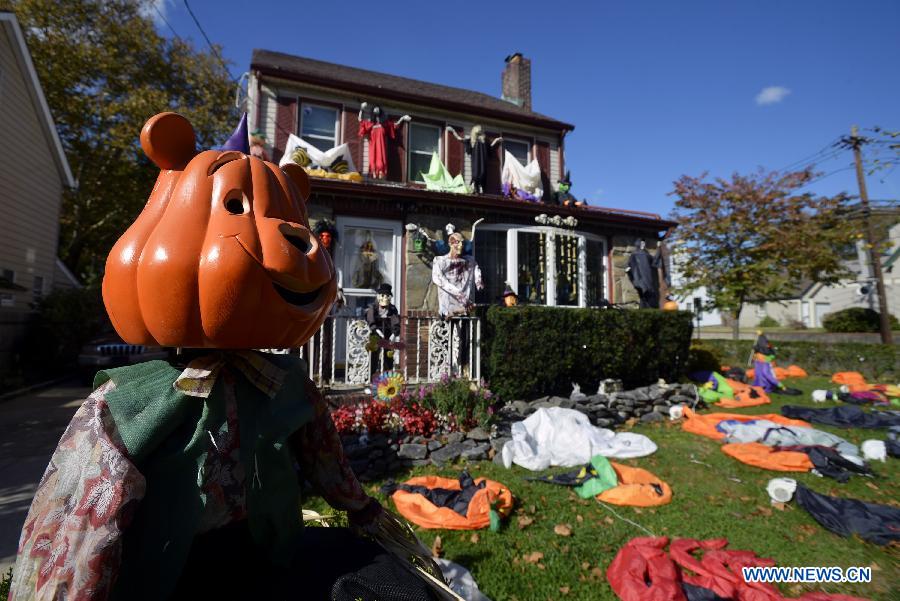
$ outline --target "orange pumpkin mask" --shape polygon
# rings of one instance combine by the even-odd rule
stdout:
[[[141,148],[162,171],[144,209],[110,252],[103,281],[103,299],[116,332],[128,343],[198,348],[284,348],[300,346],[321,326],[336,296],[336,277],[331,258],[310,231],[305,205],[311,187],[303,168],[289,164],[283,168],[237,151],[208,150],[196,154],[194,130],[186,118],[174,113],[162,113],[148,120],[141,133]]]

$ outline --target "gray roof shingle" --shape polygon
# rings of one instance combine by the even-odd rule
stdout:
[[[416,80],[398,76],[261,49],[253,49],[250,69],[257,69],[265,73],[305,82],[328,85],[360,93],[367,93],[393,99],[451,108],[484,116],[488,116],[560,130],[574,130],[572,125],[526,109],[511,102],[479,92]]]

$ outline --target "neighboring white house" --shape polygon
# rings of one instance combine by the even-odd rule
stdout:
[[[873,274],[862,243],[857,244],[857,258],[846,262],[847,268],[854,276],[831,285],[811,283],[801,285],[795,296],[783,299],[746,304],[740,317],[740,325],[743,329],[756,327],[767,315],[783,326],[800,325],[812,328],[822,327],[822,321],[825,315],[851,307],[862,307],[879,310],[878,298]],[[881,257],[889,311],[896,316],[900,316],[900,222],[889,229],[890,250]],[[694,311],[697,304],[704,307],[709,300],[705,286],[688,295],[676,298],[680,309]],[[701,326],[723,325],[719,311],[704,309],[701,313]],[[672,278],[673,286],[678,287],[684,283],[679,266],[678,253],[673,252]]]
[[[706,308],[709,302],[709,298],[706,287],[701,287],[687,295],[675,295],[674,299],[678,304],[680,310],[695,312],[695,325],[696,323],[696,315],[699,310],[700,319],[699,326],[711,326],[722,325],[722,317],[718,310]],[[681,269],[681,265],[685,258],[683,253],[679,252],[677,248],[673,248],[671,256],[671,278],[672,288],[676,289],[682,286],[685,282]]]
[[[22,337],[35,303],[53,288],[77,286],[77,282],[57,258],[59,219],[63,191],[75,183],[20,26],[14,14],[0,11],[0,107],[0,129],[5,143],[0,145],[0,374],[4,370]]]

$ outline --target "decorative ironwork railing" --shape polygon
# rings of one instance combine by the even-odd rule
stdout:
[[[323,388],[362,388],[368,386],[374,376],[386,370],[400,371],[408,383],[422,383],[437,382],[444,376],[463,378],[476,381],[480,378],[480,349],[481,323],[477,317],[457,317],[446,319],[434,316],[402,316],[399,340],[379,344],[377,340],[370,340],[370,331],[365,319],[351,316],[333,316],[328,318],[318,332],[298,352],[308,363],[310,379]]]

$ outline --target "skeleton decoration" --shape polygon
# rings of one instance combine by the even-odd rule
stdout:
[[[365,138],[369,139],[368,163],[369,175],[377,179],[385,179],[387,175],[387,138],[395,139],[397,130],[402,124],[411,120],[410,115],[405,115],[396,121],[386,119],[383,109],[377,105],[371,107],[371,111],[366,115],[369,104],[363,101],[359,113],[359,129],[358,134],[360,138]]]
[[[488,146],[492,148],[504,139],[498,136],[488,143],[488,139],[481,125],[475,125],[471,128],[469,136],[461,137],[451,125],[445,128],[459,141],[463,143],[466,153],[470,155],[471,169],[471,184],[474,192],[482,194],[486,185],[487,175],[487,168]]]

